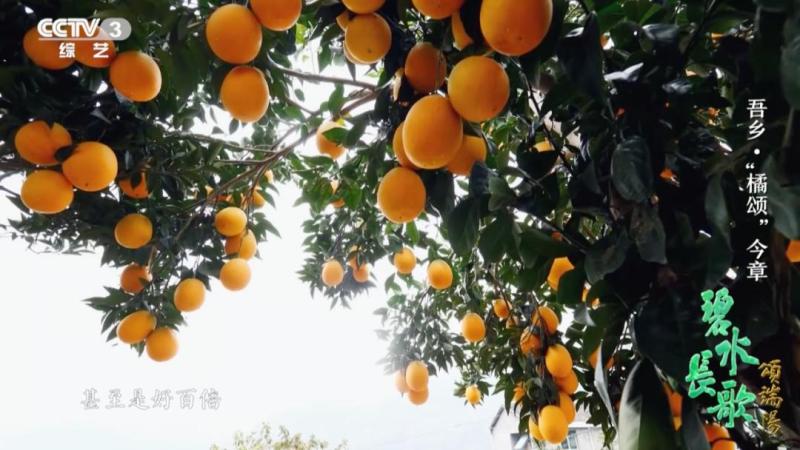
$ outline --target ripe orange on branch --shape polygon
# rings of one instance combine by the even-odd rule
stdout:
[[[273,31],[284,31],[293,27],[299,19],[303,5],[302,0],[250,0],[250,6],[254,13],[262,25],[266,28]]]
[[[216,214],[214,222],[216,230],[224,236],[229,237],[241,235],[244,231],[247,224],[247,217],[243,210],[237,207],[226,207]]]
[[[548,371],[553,377],[560,378],[568,377],[572,369],[572,358],[568,350],[562,344],[556,344],[548,347],[545,358],[545,364]]]
[[[116,56],[109,69],[110,82],[116,91],[125,97],[135,102],[145,102],[153,99],[160,93],[162,82],[162,75],[159,67],[153,58],[139,51],[126,51]]]
[[[411,162],[406,153],[403,141],[403,132],[404,122],[401,122],[397,127],[393,135],[392,146],[393,151],[398,162],[402,166],[411,169],[417,169],[417,167]]]
[[[257,253],[257,241],[252,230],[247,230],[247,231],[239,235],[228,237],[225,243],[225,252],[227,256],[236,255],[240,258],[247,260],[251,259]]]
[[[173,302],[176,308],[182,312],[188,312],[196,310],[200,308],[204,302],[206,292],[205,285],[199,279],[193,278],[188,278],[181,281],[176,287],[173,297]]]
[[[448,263],[440,259],[438,259],[431,262],[427,268],[428,282],[434,289],[439,290],[447,289],[452,285],[453,277],[452,269]]]
[[[146,284],[151,281],[151,275],[148,268],[135,263],[134,263],[127,266],[122,272],[120,281],[121,289],[126,292],[132,294],[137,294],[143,290]]]
[[[500,113],[508,102],[510,94],[510,81],[503,67],[493,59],[485,56],[470,56],[457,63],[452,70],[448,82],[448,95],[453,108],[465,119],[471,122],[481,122],[493,119]]]
[[[463,4],[465,0],[412,0],[413,6],[423,14],[433,19],[443,19],[451,16],[459,10]]]
[[[322,265],[321,277],[323,284],[329,287],[336,287],[344,280],[344,269],[339,261],[331,260]]]
[[[177,354],[178,346],[177,336],[174,330],[166,327],[162,327],[155,330],[147,337],[146,344],[146,350],[149,357],[155,361],[159,362],[163,362],[172,358]]]
[[[73,200],[74,196],[72,184],[61,173],[51,170],[37,170],[28,175],[22,185],[20,195],[23,204],[35,212],[45,214],[55,214],[63,211],[69,207]]]
[[[316,132],[316,142],[319,152],[330,157],[335,160],[339,158],[345,151],[344,147],[325,136],[327,131],[339,128],[344,128],[340,123],[332,121],[324,121],[318,128]]]
[[[75,42],[75,54],[76,60],[86,66],[94,68],[104,68],[110,66],[116,56],[116,47],[114,42],[105,30],[99,28],[91,35],[97,40],[80,40]],[[84,37],[88,36],[82,29],[80,35]],[[103,47],[108,50],[102,50]]]
[[[534,50],[541,42],[547,34],[552,20],[553,8],[552,0],[484,0],[481,5],[480,16],[480,24],[482,33],[488,45],[499,53],[511,56],[519,56]]]
[[[510,314],[510,308],[509,303],[505,299],[499,298],[492,301],[493,310],[496,316],[500,319],[507,319]]]
[[[413,404],[418,406],[423,404],[427,401],[429,396],[429,392],[427,388],[420,390],[416,391],[411,389],[407,394],[408,394],[409,401]]]
[[[548,442],[554,444],[559,444],[567,437],[568,429],[568,422],[562,410],[557,406],[550,405],[543,407],[539,414],[538,427],[543,438]]]
[[[482,137],[468,135],[464,135],[461,147],[453,158],[446,166],[449,171],[455,175],[469,176],[473,167],[476,162],[482,162],[486,161],[487,151],[486,143]]]
[[[152,238],[153,232],[153,227],[149,218],[142,214],[135,213],[129,214],[122,218],[116,225],[114,231],[115,240],[120,246],[130,249],[138,249],[149,243]]]
[[[237,66],[226,75],[222,83],[220,91],[220,99],[225,109],[236,119],[244,123],[251,123],[260,120],[266,113],[269,107],[270,95],[269,88],[263,73],[260,69],[249,66]]]
[[[246,7],[236,4],[227,4],[218,8],[211,14],[206,22],[206,28],[205,33],[208,44],[214,54],[223,61],[233,64],[245,64],[255,59],[261,48],[262,42],[262,29],[257,17]]]
[[[395,253],[393,259],[393,263],[398,273],[406,275],[411,274],[416,265],[416,257],[411,249],[405,246],[401,251]]]
[[[547,279],[548,283],[553,290],[557,290],[561,278],[565,273],[574,269],[574,267],[567,257],[559,257],[555,258],[552,265]]]
[[[355,13],[359,14],[363,14],[372,13],[376,11],[382,7],[386,0],[342,0],[342,2],[347,9]]]
[[[484,322],[480,315],[473,312],[469,312],[461,319],[461,329],[462,335],[468,342],[473,343],[481,341],[485,336],[486,330]]]
[[[379,208],[389,221],[396,223],[407,223],[418,217],[425,208],[426,198],[426,190],[421,178],[414,171],[401,167],[396,167],[388,172],[379,183],[377,194],[377,203]]]
[[[111,148],[99,142],[83,142],[77,146],[73,152],[63,163],[62,170],[67,179],[78,189],[89,192],[99,191],[109,186],[117,176],[118,166],[116,155]]]
[[[57,123],[50,126],[44,121],[38,121],[30,122],[19,128],[14,137],[14,144],[21,158],[31,163],[44,166],[57,164],[59,162],[54,158],[58,149],[71,145],[72,141],[70,134],[64,127]]]
[[[427,169],[436,169],[446,166],[455,156],[461,147],[463,140],[463,125],[462,120],[447,98],[437,95],[428,95],[415,103],[408,112],[403,128],[402,142],[407,156],[416,167]]]
[[[460,14],[457,10],[451,17],[451,25],[454,41],[454,45],[457,49],[462,50],[474,42],[467,32]]]
[[[374,13],[357,15],[348,22],[345,32],[344,44],[347,50],[354,59],[363,64],[374,64],[381,60],[388,52],[391,46],[391,30],[386,20],[382,17]]]
[[[156,328],[156,317],[151,314],[148,310],[139,310],[128,315],[121,320],[118,325],[116,331],[117,336],[122,343],[132,344],[136,344],[146,339],[149,334]]]
[[[59,70],[64,69],[72,65],[74,58],[60,58],[60,45],[65,41],[49,40],[44,40],[38,32],[36,27],[31,27],[25,34],[23,40],[23,48],[25,53],[32,62],[40,67],[51,70]]]
[[[147,185],[147,178],[145,172],[141,172],[140,175],[139,183],[134,186],[132,178],[126,178],[119,181],[120,190],[128,197],[136,199],[143,199],[148,197],[149,193]]]
[[[559,319],[555,312],[550,308],[546,306],[538,306],[534,311],[531,321],[534,326],[538,326],[544,328],[548,334],[552,335],[557,331],[559,324]]]
[[[431,44],[426,42],[420,42],[413,46],[406,57],[404,68],[404,73],[410,84],[417,92],[427,94],[437,89],[443,85],[447,71],[447,64],[442,52]]]
[[[245,259],[241,258],[234,258],[224,264],[220,271],[219,278],[225,288],[232,291],[238,291],[243,289],[249,284],[251,277],[251,271]]]
[[[409,363],[406,369],[405,376],[407,385],[411,391],[427,391],[427,389],[429,378],[429,374],[427,366],[423,361],[414,361]]]
[[[465,398],[468,403],[473,406],[481,402],[482,395],[477,385],[469,385],[465,390]]]

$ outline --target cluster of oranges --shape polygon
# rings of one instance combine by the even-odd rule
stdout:
[[[235,119],[245,123],[257,122],[266,114],[270,99],[270,92],[264,73],[259,69],[249,65],[258,55],[261,50],[263,33],[261,27],[280,32],[292,28],[299,19],[302,9],[302,0],[254,0],[249,2],[250,8],[236,4],[227,4],[216,9],[209,17],[206,23],[205,36],[210,49],[218,58],[227,63],[235,65],[224,78],[220,90],[220,99],[223,106]]]

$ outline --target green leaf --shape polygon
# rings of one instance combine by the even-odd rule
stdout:
[[[328,140],[337,144],[342,145],[345,143],[348,138],[349,133],[348,130],[342,127],[335,127],[330,129],[323,132],[323,136]]]
[[[447,226],[448,236],[453,249],[456,253],[463,254],[469,253],[473,248],[477,242],[479,225],[480,211],[480,203],[475,198],[467,197],[456,206],[448,217]]]
[[[565,273],[560,279],[558,285],[557,298],[558,302],[564,305],[574,305],[581,302],[585,279],[585,273],[581,266]]]
[[[637,205],[633,210],[631,217],[630,230],[630,234],[636,245],[643,260],[663,264],[667,263],[665,250],[666,238],[664,227],[658,215],[657,207],[647,204],[642,205]]]
[[[800,45],[800,33],[783,49],[781,63],[781,75],[783,90],[786,99],[794,109],[800,109],[800,75]]]
[[[599,345],[597,363],[593,372],[593,384],[604,405],[607,410],[613,427],[617,428],[616,417],[616,412],[610,398],[608,390],[608,377],[604,362],[608,358],[603,354],[602,345]]]
[[[625,385],[623,392],[619,417],[619,450],[674,450],[676,446],[674,429],[668,401],[662,384],[652,363],[645,359],[638,362],[631,372]]]
[[[710,446],[705,432],[703,423],[698,412],[700,407],[695,401],[685,394],[682,399],[682,406],[680,435],[685,448],[695,450],[710,450]]]
[[[538,256],[549,258],[561,257],[569,255],[572,250],[569,244],[555,239],[551,236],[538,229],[530,227],[523,228],[520,238],[519,251],[521,256],[526,265],[530,265]]]
[[[509,214],[502,214],[490,224],[483,229],[478,243],[479,249],[484,259],[488,262],[496,262],[500,260],[505,252],[505,246],[507,242],[513,242],[512,237],[512,233],[513,217]]]
[[[612,159],[611,174],[614,187],[623,198],[635,202],[646,202],[652,193],[654,178],[650,161],[649,150],[644,140],[638,136],[634,136],[619,144],[614,153]]]
[[[630,239],[625,231],[617,229],[613,232],[593,245],[586,254],[585,269],[588,281],[593,284],[600,280],[606,275],[615,271],[622,266],[631,243]]]
[[[562,63],[568,76],[579,89],[591,97],[597,99],[602,98],[605,94],[603,72],[603,62],[602,49],[600,45],[600,36],[596,13],[591,13],[585,22],[584,27],[573,30],[560,40],[557,49],[558,60]]]
[[[495,211],[505,207],[513,203],[516,198],[514,191],[512,191],[505,180],[498,176],[494,175],[489,177],[489,194],[490,192],[489,207],[490,211]]]

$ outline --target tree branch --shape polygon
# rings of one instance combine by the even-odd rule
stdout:
[[[303,80],[313,82],[322,82],[338,84],[342,84],[373,90],[378,88],[376,85],[356,80],[303,72],[288,68],[276,63],[273,59],[268,57],[269,66],[287,75]]]

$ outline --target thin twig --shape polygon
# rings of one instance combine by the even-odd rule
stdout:
[[[338,84],[343,84],[367,89],[374,90],[378,89],[377,85],[356,80],[323,75],[298,71],[281,65],[275,62],[272,58],[267,58],[270,66],[287,75],[307,81],[314,82],[324,82]]]

